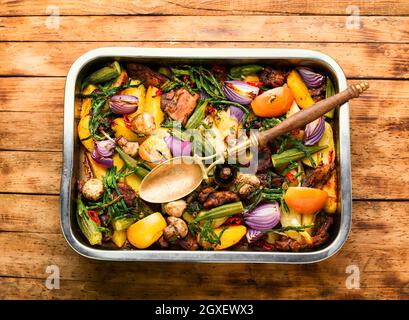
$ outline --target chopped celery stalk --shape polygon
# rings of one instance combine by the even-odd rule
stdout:
[[[273,165],[275,168],[280,167],[289,163],[293,161],[297,161],[302,159],[306,156],[304,152],[296,148],[292,148],[292,149],[285,150],[284,152],[277,154],[272,155],[271,157]],[[312,154],[322,150],[328,147],[327,145],[323,146],[306,146],[305,148],[308,152]]]
[[[149,172],[149,171],[144,168],[140,166],[138,161],[134,159],[123,151],[120,147],[116,147],[115,149],[126,164],[129,169],[134,170],[134,173],[139,177],[143,179]]]
[[[82,232],[87,239],[91,245],[100,245],[102,242],[102,233],[97,223],[92,220],[88,214],[85,206],[80,197],[78,197],[77,202],[77,218],[78,224]]]
[[[234,203],[227,204],[205,211],[199,216],[194,219],[193,222],[199,222],[203,220],[214,219],[220,218],[223,217],[228,217],[237,214],[241,213],[245,210],[241,201],[238,202],[234,202]]]
[[[335,90],[332,82],[330,78],[328,77],[327,76],[326,93],[326,98],[328,98],[334,95],[335,95]],[[325,116],[326,117],[331,118],[335,117],[334,116],[335,109],[332,109],[332,110],[326,113]]]
[[[118,77],[121,72],[121,68],[118,62],[116,61],[110,65],[102,68],[94,72],[88,77],[87,77],[85,81],[88,85],[90,83],[95,84],[102,83],[113,79],[117,77]]]
[[[138,218],[134,216],[128,215],[125,216],[116,218],[112,221],[112,225],[115,231],[119,231],[128,229]]]

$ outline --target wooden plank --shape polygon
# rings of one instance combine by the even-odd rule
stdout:
[[[274,281],[269,282],[270,288],[263,286],[259,286],[258,290],[247,291],[249,284],[255,281],[249,278],[248,283],[239,282],[241,286],[234,284],[237,279],[230,279],[230,284],[223,282],[223,284],[209,283],[206,288],[192,290],[191,283],[197,283],[196,279],[190,279],[190,287],[181,287],[186,291],[182,292],[178,285],[170,285],[174,292],[164,291],[158,288],[154,291],[146,288],[151,288],[150,282],[144,287],[133,278],[124,283],[109,283],[103,287],[99,283],[91,282],[61,280],[59,290],[48,290],[45,286],[45,279],[37,279],[4,277],[0,281],[0,298],[5,300],[12,299],[82,299],[105,299],[110,300],[121,299],[126,300],[143,299],[162,300],[173,299],[211,299],[215,300],[226,299],[250,300],[259,299],[293,299],[297,300],[312,299],[369,299],[374,300],[395,299],[407,299],[406,289],[390,287],[386,287],[355,290],[337,289],[328,290],[323,287],[319,288],[278,287]],[[100,283],[106,282],[103,278]]]
[[[47,42],[33,42],[29,43],[21,42],[0,42],[0,57],[5,63],[0,64],[0,75],[27,76],[66,76],[71,64],[81,55],[89,50],[101,47],[118,46],[145,47],[188,47],[211,48],[286,48],[307,49],[320,51],[333,57],[342,67],[348,77],[359,78],[409,78],[409,65],[406,60],[409,53],[409,44],[331,43],[262,43],[248,42],[244,43],[236,42],[190,42],[186,43],[180,42],[77,42],[73,43]]]
[[[19,193],[57,194],[59,194],[59,189],[62,161],[62,157],[60,153],[54,152],[34,152],[12,151],[0,151],[0,170],[1,182],[0,192]]]
[[[351,13],[347,8],[352,4],[358,8],[361,15],[409,15],[409,4],[405,1],[394,1],[390,0],[376,1],[359,0],[352,3],[348,0],[342,0],[331,2],[325,0],[307,1],[300,0],[288,1],[284,0],[246,1],[236,0],[228,1],[192,0],[188,1],[184,0],[167,1],[163,0],[141,1],[133,1],[119,0],[114,2],[107,0],[93,0],[89,1],[59,1],[57,6],[60,15],[234,15],[275,14],[297,14],[342,15]],[[0,9],[0,16],[34,15],[39,16],[55,13],[56,1],[44,0],[34,2],[27,0],[14,1],[10,0],[4,0]]]
[[[60,233],[59,210],[59,196],[49,196],[6,194],[0,194],[0,203],[2,204],[0,212],[0,231],[17,231],[26,232],[49,233]]]
[[[4,277],[35,278],[35,283],[43,282],[48,275],[45,271],[47,266],[52,264],[60,267],[61,281],[61,289],[46,293],[54,297],[69,295],[73,298],[79,298],[86,294],[94,298],[102,298],[114,295],[119,298],[162,298],[171,297],[181,299],[215,297],[221,294],[226,298],[315,298],[324,297],[328,299],[358,298],[408,298],[407,285],[409,281],[409,253],[400,249],[409,246],[409,240],[402,213],[409,211],[409,202],[394,203],[388,202],[355,202],[354,207],[354,224],[348,241],[340,253],[326,261],[314,265],[234,264],[197,264],[177,263],[167,264],[165,269],[163,263],[122,263],[93,261],[80,257],[69,248],[60,234],[39,234],[24,232],[14,232],[0,233],[0,243],[4,252],[0,257],[0,275],[4,282]],[[356,265],[360,271],[361,290],[348,290],[345,285],[347,275],[345,270],[348,265]],[[22,293],[14,285],[2,286],[0,292],[7,297]],[[34,296],[46,290],[43,283],[31,294]],[[192,281],[195,281],[196,290],[191,290]],[[78,292],[78,283],[82,284],[83,291]],[[306,292],[312,296],[306,297]],[[241,290],[245,286],[247,290]]]
[[[407,31],[409,27],[409,17],[360,17],[361,28],[348,28],[346,24],[348,20],[342,16],[303,16],[301,24],[299,16],[272,16],[265,15],[261,16],[117,16],[94,16],[90,17],[72,16],[58,17],[58,28],[50,28],[47,17],[6,17],[0,18],[0,23],[3,31],[0,35],[0,41],[79,41],[143,41],[227,41],[278,42],[282,41],[297,42],[393,42],[408,43]]]
[[[63,109],[63,102],[65,79],[63,78],[49,78],[13,77],[11,78],[7,77],[5,78],[0,78],[0,101],[2,102],[0,105],[0,111],[15,111],[38,112],[52,112],[61,113]]]
[[[57,151],[62,150],[63,130],[63,114],[54,112],[50,113],[34,113],[30,114],[18,112],[2,112],[0,119],[0,134],[2,138],[0,141],[0,149],[5,150],[32,150],[41,151],[45,150],[50,151]]]

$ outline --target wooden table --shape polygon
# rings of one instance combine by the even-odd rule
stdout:
[[[134,298],[261,299],[356,299],[409,299],[409,238],[408,234],[409,186],[409,2],[392,0],[374,1],[325,0],[307,1],[294,0],[256,1],[107,1],[2,1],[0,7],[0,155],[0,295],[2,299]],[[202,264],[174,263],[111,263],[91,261],[79,256],[70,249],[61,235],[59,224],[59,187],[61,170],[63,131],[63,93],[65,77],[72,62],[84,52],[100,46],[302,48],[319,50],[335,58],[344,69],[350,80],[367,79],[372,86],[365,97],[351,102],[351,131],[353,194],[353,226],[347,243],[337,255],[324,262],[311,265]],[[60,289],[49,290],[45,285],[48,265],[58,265],[61,277]],[[347,7],[354,3],[360,10],[360,29],[353,29]],[[347,271],[360,271],[360,289],[347,289]]]

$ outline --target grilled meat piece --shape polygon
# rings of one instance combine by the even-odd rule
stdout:
[[[155,72],[149,68],[143,65],[134,63],[126,64],[126,68],[128,73],[131,78],[143,81],[144,86],[147,87],[149,86],[160,87],[168,80],[165,76],[159,73]]]
[[[161,109],[167,114],[174,120],[179,121],[183,124],[185,124],[195,108],[199,99],[199,94],[196,93],[192,96],[185,88],[181,87],[177,91],[173,90],[166,93],[161,96]]]
[[[309,92],[311,96],[315,102],[325,99],[326,89],[326,82],[324,82],[320,87],[316,88],[311,88],[310,87]]]
[[[259,149],[258,158],[258,163],[257,172],[262,172],[267,170],[272,167],[271,152],[270,148],[267,146],[260,150]]]
[[[284,237],[274,242],[274,248],[279,251],[285,251],[298,252],[301,248],[301,243],[291,238],[287,237]]]
[[[124,198],[125,204],[129,207],[131,207],[132,206],[134,201],[136,198],[136,194],[134,190],[129,186],[126,184],[122,182],[119,182],[118,185],[119,192],[123,195],[123,200]]]
[[[203,205],[204,209],[209,209],[220,206],[224,204],[239,201],[239,198],[237,194],[231,191],[216,191],[218,192],[213,192],[209,194],[206,200]]]
[[[176,242],[182,249],[187,250],[193,250],[195,251],[199,249],[198,243],[197,242],[195,238],[189,233],[184,239],[180,239],[176,240]]]
[[[334,220],[332,216],[325,216],[324,220],[323,222],[319,224],[318,228],[315,230],[314,235],[312,238],[312,247],[318,247],[328,241],[329,237],[329,230],[333,224]]]
[[[287,73],[281,70],[275,69],[271,67],[267,67],[262,70],[260,74],[260,79],[263,83],[263,84],[267,86],[278,87],[282,86],[285,82],[287,77]]]
[[[213,192],[214,192],[214,188],[212,187],[206,187],[199,193],[198,198],[199,202],[204,203],[207,199],[209,195]]]
[[[302,182],[302,186],[305,187],[309,187],[320,188],[327,182],[331,175],[331,174],[335,167],[335,166],[334,162],[330,165],[320,165],[316,168],[312,168],[307,170],[306,174]]]
[[[271,181],[269,181],[269,178],[267,173],[257,173],[256,175],[259,179],[262,187],[271,188],[277,188],[281,187],[283,182],[284,182],[285,178],[279,175],[273,174],[272,178],[271,176]]]

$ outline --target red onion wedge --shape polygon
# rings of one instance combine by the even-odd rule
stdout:
[[[132,113],[136,111],[138,106],[138,99],[136,96],[130,95],[115,95],[110,98],[110,103],[109,101],[110,107],[112,112],[116,114],[128,114]]]
[[[263,204],[256,207],[256,208],[249,212],[244,213],[244,220],[247,226],[252,229],[260,231],[264,230],[268,230],[273,228],[280,222],[281,216],[281,211],[278,203],[266,203],[268,204]]]
[[[183,141],[175,137],[170,135],[171,136],[166,136],[164,139],[167,145],[171,152],[173,157],[186,156],[190,156],[192,151],[192,142],[188,141]]]
[[[102,141],[94,141],[94,149],[91,154],[92,159],[98,163],[108,168],[113,166],[113,159],[111,158],[113,154],[113,149],[115,148],[116,144],[116,143],[110,140],[106,140]]]
[[[256,230],[249,228],[247,230],[246,236],[248,243],[253,243],[257,241],[262,238],[265,233],[261,231]]]
[[[322,137],[324,133],[325,127],[325,122],[324,117],[320,117],[312,122],[306,125],[306,126],[303,139],[304,145],[308,146],[316,144]]]
[[[253,99],[257,96],[259,92],[259,88],[255,86],[249,85],[248,83],[241,81],[234,80],[230,81],[225,81],[223,87],[223,91],[225,94],[227,99],[234,102],[241,104],[246,105],[250,104]]]
[[[230,114],[231,117],[236,119],[239,124],[242,120],[245,114],[245,113],[241,108],[234,106],[230,106],[229,110]]]
[[[320,74],[316,73],[309,68],[304,67],[302,68],[298,68],[297,70],[303,80],[308,88],[317,88],[321,86],[324,82],[326,77]]]

